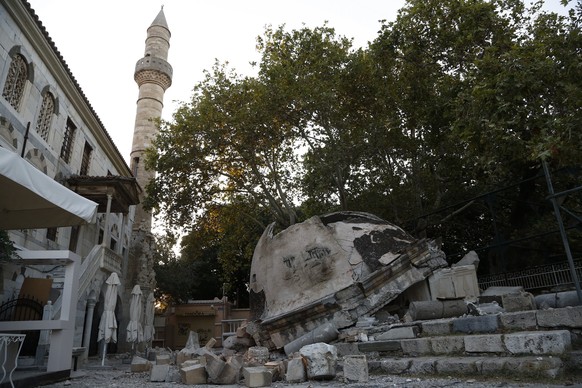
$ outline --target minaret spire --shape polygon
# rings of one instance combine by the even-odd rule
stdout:
[[[132,150],[130,155],[132,172],[143,190],[149,181],[154,178],[155,172],[146,170],[144,164],[145,151],[151,144],[158,130],[157,126],[152,119],[159,119],[162,113],[164,92],[171,85],[173,71],[171,66],[167,61],[171,33],[168,27],[162,6],[157,16],[147,30],[147,37],[145,43],[144,57],[138,60],[135,68],[134,79],[138,85],[139,89],[133,138]],[[151,231],[151,214],[143,210],[141,203],[136,209],[134,227],[147,231]]]

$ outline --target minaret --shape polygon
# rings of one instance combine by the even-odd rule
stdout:
[[[151,120],[161,118],[165,90],[172,85],[172,67],[167,61],[169,46],[169,42],[171,34],[166,21],[162,5],[162,8],[148,29],[147,34],[144,57],[137,62],[134,75],[134,79],[140,88],[137,103],[136,115],[131,155],[131,169],[141,188],[145,190],[147,183],[154,178],[155,172],[146,170],[144,166],[145,151],[151,144],[157,132],[157,124]],[[139,228],[145,231],[151,231],[152,218],[150,213],[143,210],[142,205],[137,205],[133,228]]]
[[[156,123],[151,120],[161,118],[165,90],[172,84],[172,68],[167,61],[170,34],[162,7],[162,9],[147,30],[147,34],[144,57],[137,62],[134,75],[135,80],[139,88],[132,148],[130,156],[131,160],[131,169],[140,187],[144,189],[149,181],[155,177],[155,171],[147,171],[144,166],[145,151],[151,144],[157,132]],[[137,283],[140,287],[145,301],[155,287],[155,273],[153,269],[153,252],[154,240],[151,231],[152,217],[150,213],[145,211],[141,205],[136,205],[135,216],[128,256],[122,267],[125,300],[125,308],[120,311],[122,315],[119,327],[124,329],[129,321],[129,308],[132,289]],[[119,330],[118,350],[129,351],[129,345],[125,340],[126,330]],[[143,200],[144,192],[139,200]]]

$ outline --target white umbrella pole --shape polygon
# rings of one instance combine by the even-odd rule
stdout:
[[[105,340],[103,340],[103,349],[102,362],[102,366],[104,366],[105,360],[106,351],[106,347],[107,345]]]

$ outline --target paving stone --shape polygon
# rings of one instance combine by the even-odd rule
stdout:
[[[502,334],[485,334],[483,335],[475,335],[465,336],[464,341],[465,351],[471,353],[504,353],[505,349],[503,343]]]
[[[246,367],[242,369],[243,371],[244,382],[246,387],[266,387],[271,385],[272,381],[272,375],[270,371],[265,367],[258,366],[260,367]]]
[[[561,355],[571,348],[571,343],[570,332],[566,330],[555,330],[557,331],[534,332],[530,332],[510,333],[503,336],[504,344],[508,352],[512,354],[535,354],[539,355],[550,354]]]
[[[367,358],[365,355],[350,355],[343,358],[343,375],[345,379],[349,381],[366,382],[368,381],[369,377]]]
[[[575,307],[569,307],[544,310],[537,310],[537,324],[541,327],[546,327],[550,328],[559,327],[582,328],[582,306]]]
[[[498,315],[484,315],[486,316],[468,317],[455,319],[453,322],[453,333],[465,333],[469,334],[474,333],[489,333],[496,332],[498,328]]]
[[[432,352],[434,354],[457,354],[462,353],[465,349],[464,340],[464,336],[445,336],[443,337],[432,337],[429,339],[430,341]]]
[[[506,330],[514,331],[519,330],[532,330],[536,329],[537,325],[536,316],[537,311],[524,311],[520,312],[514,312],[510,313],[500,314],[499,317],[500,328]]]

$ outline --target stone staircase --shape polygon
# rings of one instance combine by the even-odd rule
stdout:
[[[352,338],[357,342],[334,343],[340,356],[363,354],[367,356],[370,373],[388,374],[435,375],[499,376],[505,374],[513,376],[554,378],[582,372],[582,306],[541,310],[535,310],[477,316],[468,316],[350,329],[350,333],[342,333],[339,337]]]

